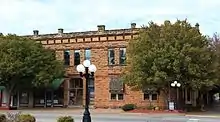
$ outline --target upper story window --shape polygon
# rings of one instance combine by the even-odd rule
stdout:
[[[86,49],[85,52],[85,60],[91,60],[91,50],[90,49]]]
[[[109,48],[111,49],[108,49],[108,64],[110,65],[114,65],[115,63],[115,53],[113,48]]]
[[[74,64],[75,66],[80,64],[80,50],[75,50],[74,53]]]
[[[70,64],[70,51],[69,50],[65,50],[64,53],[64,65],[65,65],[69,66]]]
[[[126,64],[126,48],[120,48],[119,51],[119,64],[124,65]]]

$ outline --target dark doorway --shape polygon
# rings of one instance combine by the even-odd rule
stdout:
[[[80,78],[74,78],[70,80],[69,83],[69,106],[82,106],[83,102],[83,80]]]
[[[46,107],[52,107],[53,100],[52,97],[53,96],[52,91],[48,90],[48,92],[47,90],[45,94],[46,102]]]

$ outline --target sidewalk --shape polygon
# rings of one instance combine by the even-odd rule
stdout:
[[[30,109],[26,109],[12,110],[0,110],[0,113],[11,112],[19,112],[19,111],[27,113],[29,112],[32,113],[40,113],[38,112],[45,113],[49,113],[47,112],[54,113],[66,113],[81,114],[85,111],[84,110],[83,108],[34,108]],[[90,109],[90,113],[97,114],[101,113],[102,114],[113,114],[126,113],[123,110],[119,109]]]
[[[82,108],[33,108],[31,109],[10,110],[0,110],[0,113],[5,113],[9,112],[14,113],[20,112],[24,113],[37,114],[63,114],[70,115],[68,114],[82,115],[84,111],[84,109]],[[122,115],[133,116],[131,115],[140,116],[175,116],[179,115],[183,116],[186,114],[180,113],[176,113],[158,112],[160,113],[156,112],[142,113],[126,112],[121,109],[90,109],[90,113],[94,115],[101,115],[105,114],[112,115]]]

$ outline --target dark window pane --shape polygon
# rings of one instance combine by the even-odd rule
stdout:
[[[187,89],[187,101],[191,101],[191,100],[190,97],[191,99],[190,95],[190,91],[191,90]]]
[[[115,58],[114,49],[108,49],[108,64],[111,65],[115,64]]]
[[[91,60],[91,50],[90,49],[86,49],[85,52],[85,60]]]
[[[89,87],[94,87],[94,78],[90,78],[88,84]]]
[[[118,100],[123,100],[124,98],[124,94],[118,94]]]
[[[126,48],[120,48],[119,57],[120,55],[119,60],[120,65],[121,64],[125,64],[126,62]]]
[[[94,93],[94,89],[95,91],[94,87],[89,87],[90,97],[90,105],[93,105],[94,103],[94,96],[95,98]]]
[[[152,100],[157,100],[157,94],[152,94]]]
[[[27,92],[21,92],[20,95],[20,97],[19,101],[20,99],[20,104],[28,104],[29,100],[29,96]]]
[[[74,53],[74,64],[75,66],[80,64],[80,50],[75,50]]]
[[[73,78],[75,79],[71,79],[69,82],[69,88],[83,88],[83,83],[82,79],[78,78]]]
[[[70,65],[70,51],[69,50],[65,50],[64,53],[64,65],[68,65],[66,66]]]
[[[111,94],[111,100],[116,100],[116,96],[118,95],[114,94]]]
[[[53,104],[56,105],[62,105],[64,101],[64,89],[61,87],[60,87],[56,90],[54,90],[53,96],[54,94],[53,98],[54,96],[53,100]]]
[[[150,96],[149,98],[149,94],[144,94],[144,100],[149,100]]]
[[[45,103],[45,91],[41,89],[37,90],[34,90],[34,105],[36,106],[40,105],[44,105]]]

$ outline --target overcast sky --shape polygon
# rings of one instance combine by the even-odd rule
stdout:
[[[32,34],[33,29],[38,29],[40,33],[56,33],[58,28],[63,28],[65,32],[81,31],[96,30],[98,24],[105,24],[107,29],[122,28],[129,28],[131,22],[135,22],[138,26],[145,25],[151,20],[155,22],[160,23],[168,19],[174,22],[177,18],[179,19],[183,19],[187,18],[190,23],[194,25],[197,21],[200,25],[201,30],[204,34],[211,35],[215,32],[220,32],[220,17],[219,13],[220,9],[220,0],[0,0],[0,32],[5,34],[10,33],[14,33],[19,35],[23,35]]]

